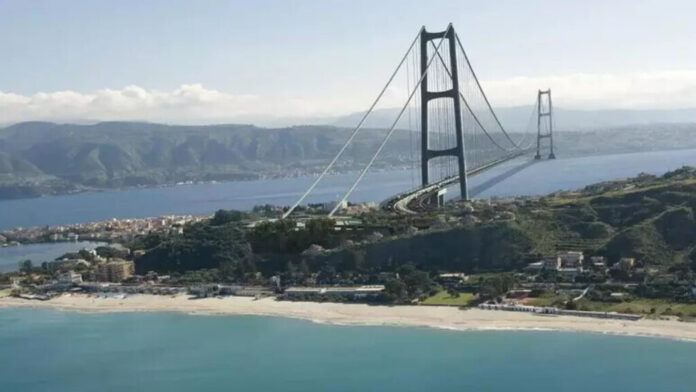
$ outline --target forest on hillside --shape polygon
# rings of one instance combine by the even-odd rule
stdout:
[[[221,181],[300,176],[319,172],[349,136],[351,129],[328,126],[300,126],[271,129],[245,125],[180,126],[132,122],[106,122],[90,125],[60,124],[41,122],[16,124],[0,130],[0,199],[22,198],[89,190],[141,186],[153,186],[183,182]],[[695,124],[656,124],[622,128],[576,132],[566,131],[558,133],[555,139],[557,156],[564,157],[685,148],[696,148],[696,141],[690,136],[696,128]],[[373,168],[411,167],[419,159],[418,134],[404,129],[394,134]],[[386,133],[384,129],[363,129],[335,166],[338,172],[363,168]]]

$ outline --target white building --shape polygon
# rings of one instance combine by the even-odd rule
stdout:
[[[346,200],[341,200],[343,201],[334,201],[328,202],[324,204],[324,209],[327,211],[331,211],[338,206],[337,211],[338,211],[342,210],[348,207],[348,204]]]
[[[542,260],[543,268],[545,269],[554,270],[558,270],[561,266],[561,260],[559,256],[555,256],[557,257],[547,257]]]
[[[449,282],[461,283],[466,281],[468,280],[468,276],[464,273],[458,272],[460,273],[443,273],[439,274],[439,280]]]
[[[385,290],[385,285],[363,285],[365,286],[351,287],[291,287],[285,290],[285,294],[289,296],[294,297],[309,295],[336,296],[346,296],[354,298],[365,298],[378,295]]]
[[[582,269],[584,258],[583,252],[577,251],[566,251],[564,252],[559,252],[558,257],[560,260],[561,268],[575,268],[582,272]]]
[[[71,270],[62,274],[58,275],[58,282],[61,283],[73,283],[78,284],[83,282],[82,277],[82,275]]]

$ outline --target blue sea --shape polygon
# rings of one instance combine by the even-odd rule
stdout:
[[[219,209],[250,210],[253,206],[262,204],[291,205],[315,179],[311,177],[301,177],[252,181],[197,184],[155,188],[119,190],[16,200],[0,200],[0,230],[20,226],[24,227],[88,222],[116,218],[159,216],[169,214],[210,214]],[[659,174],[687,165],[696,165],[696,149],[567,158],[558,153],[559,159],[536,161],[519,159],[494,168],[470,179],[470,192],[473,197],[486,198],[496,196],[540,195],[559,190],[576,189],[596,182],[634,176],[642,172]],[[354,202],[369,201],[379,202],[393,195],[418,186],[419,176],[411,170],[390,170],[369,173],[357,188],[349,200]],[[356,177],[357,172],[326,177],[306,202],[323,202],[338,200]],[[452,189],[449,196],[458,196],[457,191]]]
[[[291,319],[244,316],[195,316],[172,313],[133,313],[89,314],[33,309],[0,309],[0,392],[67,391],[286,391],[501,391],[671,391],[696,391],[696,343],[644,338],[575,333],[491,331],[468,332],[413,328],[327,326]],[[257,204],[291,204],[313,178],[286,179],[190,185],[149,189],[134,189],[0,202],[0,230],[18,226],[56,225],[121,217],[137,217],[170,214],[208,214],[220,208],[248,209]],[[696,149],[563,159],[535,162],[518,159],[471,179],[470,192],[476,197],[532,195],[582,187],[595,182],[633,176],[641,172],[659,174],[687,165],[696,165]],[[354,194],[353,201],[377,201],[417,185],[417,178],[409,171],[384,171],[370,174]],[[346,174],[330,177],[310,199],[314,202],[335,200],[355,174]],[[12,258],[25,258],[33,253],[48,257],[64,249],[22,247],[26,254],[12,254]]]
[[[291,319],[249,316],[199,316],[171,313],[132,313],[88,314],[32,309],[0,309],[0,391],[42,392],[145,391],[151,392],[204,391],[261,391],[265,392],[360,391],[400,392],[407,391],[501,391],[529,392],[550,391],[581,392],[594,391],[668,392],[693,391],[696,385],[696,343],[633,337],[622,337],[580,333],[488,331],[468,332],[415,328],[329,326]]]
[[[315,178],[301,177],[240,182],[208,183],[144,189],[130,189],[6,201],[0,201],[0,231],[19,226],[24,227],[80,223],[117,218],[158,216],[169,214],[211,214],[218,209],[250,210],[253,206],[262,204],[291,205]],[[470,179],[469,187],[471,196],[480,198],[539,195],[556,191],[580,188],[597,182],[634,176],[642,172],[659,174],[687,165],[696,165],[696,149],[564,158],[559,153],[559,159],[539,161],[520,159],[503,164]],[[389,170],[369,173],[351,197],[351,201],[380,201],[418,185],[418,175],[410,170]],[[27,246],[20,249],[0,248],[0,272],[16,269],[19,261],[29,258],[36,262],[47,261],[83,246],[65,250],[66,244],[44,244]],[[358,173],[328,176],[308,198],[306,202],[326,202],[339,199]],[[458,197],[458,187],[449,188],[448,198]]]
[[[66,253],[78,251],[85,248],[95,248],[106,243],[86,241],[77,241],[75,242],[66,242],[46,243],[30,244],[0,248],[0,273],[17,270],[19,266],[19,262],[25,260],[32,260],[35,266],[39,266],[43,261],[52,261]]]

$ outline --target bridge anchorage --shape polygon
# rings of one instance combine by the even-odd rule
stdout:
[[[419,210],[442,206],[447,187],[458,184],[462,200],[469,200],[468,178],[498,165],[536,151],[539,160],[543,139],[549,138],[550,159],[555,158],[553,150],[553,120],[550,90],[538,92],[527,126],[509,131],[503,127],[491,105],[474,71],[460,39],[450,23],[444,31],[430,33],[422,26],[384,86],[337,153],[315,180],[294,204],[282,216],[287,218],[305,199],[331,170],[361,131],[367,120],[390,88],[394,91],[398,80],[405,81],[405,101],[373,154],[341,198],[335,203],[328,216],[332,216],[345,206],[350,196],[378,157],[397,128],[412,138],[413,133],[420,133],[420,154],[409,151],[414,170],[418,158],[420,171],[420,185],[412,184],[412,189],[390,198],[382,203],[383,208],[402,213],[415,213]],[[536,132],[536,147],[532,144]]]

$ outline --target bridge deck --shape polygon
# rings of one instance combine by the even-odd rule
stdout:
[[[418,213],[414,210],[409,206],[415,201],[417,206],[422,207],[425,200],[429,199],[432,195],[436,194],[439,190],[459,181],[459,174],[446,178],[439,181],[417,189],[411,190],[388,199],[381,203],[382,209],[392,210],[399,213],[412,214]],[[473,176],[498,165],[519,157],[525,154],[525,151],[520,151],[477,168],[467,171],[467,177]]]

